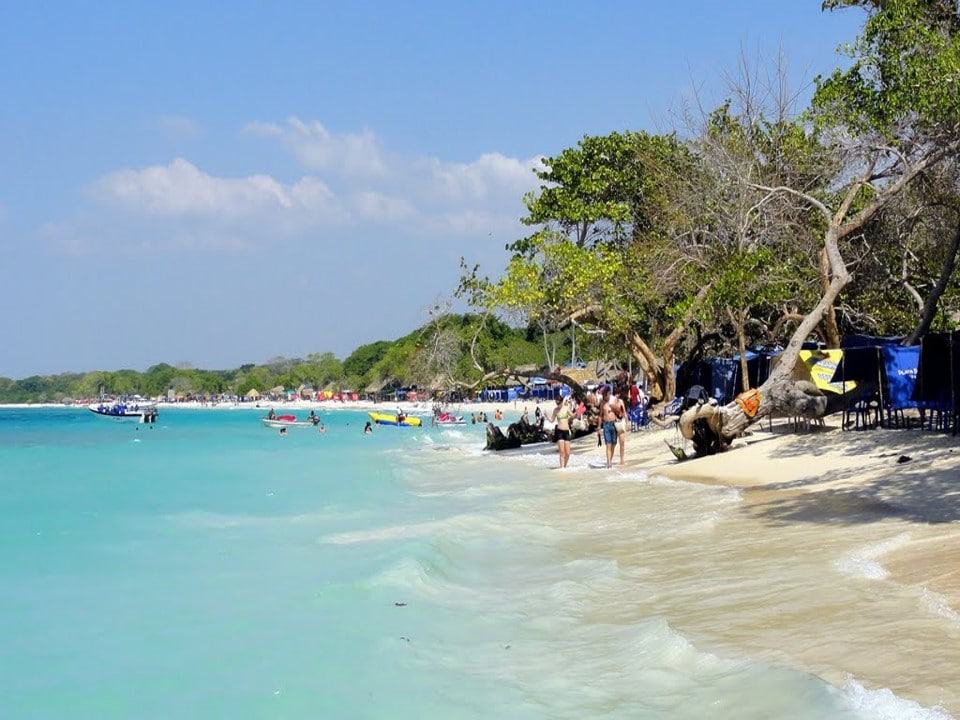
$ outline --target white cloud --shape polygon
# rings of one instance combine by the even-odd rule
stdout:
[[[374,191],[362,191],[351,196],[352,204],[359,218],[364,218],[373,222],[396,222],[412,220],[418,215],[417,209],[408,201],[402,198],[395,197]]]
[[[540,158],[524,160],[508,157],[498,153],[487,153],[471,163],[452,163],[433,158],[419,161],[425,168],[430,178],[432,191],[441,193],[447,198],[465,201],[487,201],[498,198],[509,197],[518,198],[535,185],[533,171],[541,166]]]
[[[521,233],[522,194],[538,185],[533,170],[541,164],[539,158],[520,159],[489,152],[470,162],[450,162],[434,157],[401,155],[387,152],[372,132],[334,134],[320,123],[291,118],[283,124],[250,123],[242,133],[272,140],[287,149],[308,174],[289,181],[259,173],[234,177],[215,175],[180,157],[166,164],[117,170],[94,181],[91,194],[103,205],[120,211],[133,219],[151,219],[155,229],[164,227],[169,247],[196,247],[205,232],[222,240],[209,245],[226,249],[315,231],[351,229],[351,235],[362,236],[365,229],[377,234],[385,227],[401,227],[410,235],[456,241],[496,236],[498,244]]]
[[[284,126],[271,123],[250,123],[241,131],[246,134],[279,138],[305,168],[316,171],[330,171],[347,177],[368,178],[383,178],[387,172],[387,160],[376,136],[368,130],[352,133],[334,134],[318,121],[305,122],[296,117],[290,117]]]
[[[295,226],[328,222],[342,223],[348,219],[345,210],[328,186],[318,178],[307,176],[291,184],[284,184],[267,175],[259,174],[236,178],[214,176],[204,172],[182,157],[166,165],[155,165],[136,170],[120,170],[100,178],[93,186],[94,195],[103,202],[130,213],[175,218],[193,217],[228,224],[265,220],[291,224]]]

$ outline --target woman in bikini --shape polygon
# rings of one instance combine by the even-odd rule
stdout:
[[[562,397],[556,397],[556,406],[552,414],[552,418],[556,425],[555,430],[555,440],[558,444],[560,467],[561,469],[567,467],[570,455],[570,421],[573,414]]]

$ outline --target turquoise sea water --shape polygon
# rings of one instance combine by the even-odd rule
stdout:
[[[544,498],[554,498],[571,476],[546,470],[552,458],[519,461],[482,455],[482,429],[380,429],[370,438],[361,434],[366,415],[345,410],[323,414],[328,431],[292,430],[286,438],[260,426],[256,412],[166,410],[153,428],[96,417],[85,410],[0,410],[0,718],[834,718],[945,717],[894,698],[838,688],[799,670],[710,654],[695,647],[657,614],[637,616],[628,602],[645,580],[579,548],[580,529],[551,523]],[[671,527],[703,521],[704,504],[730,500],[651,486],[651,504]],[[678,537],[659,531],[666,553]]]

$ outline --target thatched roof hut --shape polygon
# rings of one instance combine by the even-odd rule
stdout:
[[[245,399],[250,400],[256,400],[260,399],[261,395],[259,391],[255,388],[253,388],[244,395]]]
[[[597,374],[595,370],[588,367],[589,368],[565,368],[561,371],[572,380],[582,386],[586,385],[597,380]]]
[[[377,394],[391,388],[397,387],[398,383],[394,379],[388,378],[382,378],[371,381],[365,389],[365,392],[371,394]]]

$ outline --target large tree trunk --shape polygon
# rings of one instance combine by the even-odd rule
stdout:
[[[819,199],[795,189],[783,186],[777,188],[753,186],[769,193],[786,192],[803,198],[813,207],[820,211],[827,223],[823,251],[827,261],[828,282],[824,283],[821,298],[813,309],[801,320],[771,374],[759,389],[760,405],[751,417],[736,400],[724,406],[705,404],[692,407],[683,413],[679,422],[689,439],[693,439],[698,454],[709,454],[723,450],[750,425],[771,414],[807,417],[819,417],[826,413],[826,398],[809,383],[794,382],[791,378],[803,344],[832,310],[840,294],[851,278],[839,249],[839,240],[859,230],[914,179],[927,169],[957,150],[960,139],[931,150],[913,163],[904,165],[897,179],[873,194],[872,198],[850,218],[848,214],[862,187],[870,184],[877,163],[883,150],[879,151],[867,165],[859,179],[848,186],[838,207],[834,213]]]
[[[839,222],[831,222],[825,234],[824,246],[830,263],[830,280],[818,303],[799,323],[773,371],[759,389],[760,403],[755,414],[749,416],[736,400],[724,406],[705,404],[692,407],[683,413],[679,421],[681,432],[688,440],[692,440],[698,456],[716,453],[725,449],[751,425],[770,415],[813,418],[822,416],[826,412],[827,404],[826,398],[812,383],[793,381],[792,374],[803,344],[822,321],[836,301],[840,293],[850,280],[850,276],[839,250],[838,243],[841,232]]]
[[[827,398],[813,383],[782,378],[774,382],[766,382],[760,387],[761,403],[755,415],[749,417],[735,401],[723,407],[707,404],[694,407],[683,414],[679,422],[680,431],[685,438],[694,442],[694,447],[698,456],[713,454],[726,449],[734,439],[744,432],[749,426],[767,416],[776,415],[813,418],[824,416],[827,406]]]
[[[744,310],[735,311],[728,309],[728,313],[735,330],[737,338],[740,360],[741,384],[744,391],[750,389],[748,365],[746,354],[746,339]]]
[[[630,350],[647,379],[649,395],[656,403],[667,403],[674,399],[676,392],[676,376],[674,371],[675,347],[680,338],[679,334],[675,339],[668,338],[664,345],[663,356],[659,358],[638,334],[633,333],[628,339]]]
[[[823,321],[824,327],[824,333],[828,346],[834,348],[840,347],[841,339],[834,306],[832,302],[825,312]],[[831,269],[829,257],[825,247],[820,254],[820,268],[821,290],[823,294],[828,292],[831,276]]]

